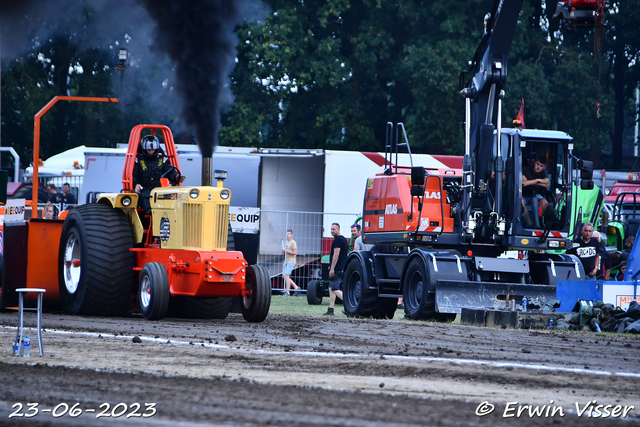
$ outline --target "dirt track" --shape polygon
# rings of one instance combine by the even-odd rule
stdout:
[[[0,377],[2,384],[0,403],[0,425],[294,425],[394,426],[399,425],[548,425],[550,421],[567,425],[619,425],[622,417],[588,418],[589,409],[578,417],[576,403],[581,411],[590,401],[628,408],[625,420],[640,424],[639,370],[640,341],[637,337],[481,328],[446,324],[315,318],[271,314],[262,324],[248,324],[237,314],[223,321],[167,319],[149,323],[140,317],[108,319],[45,313],[44,357],[19,358],[9,355],[17,321],[17,313],[1,313],[0,334],[5,349],[0,354]],[[27,414],[28,408],[11,407],[18,402],[38,403],[39,414],[31,418],[9,417],[12,412]],[[78,401],[83,414],[73,419],[68,413],[57,418],[41,410],[58,408],[58,415]],[[125,418],[136,402],[142,405],[137,414],[145,414],[145,403],[156,403],[154,416]],[[505,415],[517,415],[519,404],[542,410],[542,416],[530,416],[526,407],[519,417],[504,417],[507,402],[512,402]],[[109,411],[126,411],[117,421],[110,417],[95,418],[109,404]],[[490,415],[479,417],[476,412],[485,400],[496,407]],[[27,325],[35,325],[35,318],[27,313]],[[37,355],[37,345],[33,343],[32,354]]]

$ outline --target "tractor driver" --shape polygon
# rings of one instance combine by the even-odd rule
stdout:
[[[165,177],[171,182],[175,184],[184,181],[184,176],[181,176],[178,170],[169,163],[160,149],[159,141],[157,137],[153,135],[146,135],[142,139],[140,144],[142,148],[141,152],[136,157],[133,172],[133,181],[134,191],[140,195],[138,206],[145,209],[145,213],[150,213],[150,203],[149,199],[151,190],[160,186],[160,178]]]

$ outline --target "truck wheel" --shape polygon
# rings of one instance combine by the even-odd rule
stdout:
[[[61,302],[64,311],[69,314],[77,314],[103,316],[115,316],[125,314],[130,302],[134,284],[133,275],[134,258],[129,250],[133,246],[131,226],[123,212],[103,204],[89,204],[71,210],[66,218],[62,229],[59,250],[58,265],[59,287]]]
[[[343,302],[345,313],[350,317],[370,317],[380,319],[389,318],[393,318],[397,305],[397,299],[389,298],[382,298],[378,296],[377,288],[365,290],[365,280],[370,280],[369,277],[364,275],[364,267],[361,259],[356,257],[351,260],[347,266],[343,279]]]
[[[228,315],[230,311],[233,298],[227,297],[190,297],[181,296],[172,298],[171,305],[171,313],[177,317],[186,318],[211,319],[225,319]]]
[[[139,287],[139,299],[141,312],[146,320],[158,320],[164,318],[168,310],[170,295],[170,291],[168,277],[165,267],[160,263],[156,262],[151,262],[143,266],[140,276]]]
[[[309,305],[320,305],[322,302],[323,294],[323,290],[320,281],[316,280],[313,280],[308,283],[307,290],[307,301]]]
[[[406,318],[414,320],[425,320],[433,318],[435,314],[435,298],[433,293],[434,289],[431,288],[428,274],[427,273],[425,263],[421,258],[414,258],[410,263],[404,276],[403,293],[403,302],[405,306],[405,314]]]
[[[242,302],[241,311],[245,320],[249,322],[262,322],[267,316],[269,310],[271,298],[270,280],[267,269],[261,265],[252,265],[247,269],[246,282],[246,286],[249,291],[248,295],[242,297]]]

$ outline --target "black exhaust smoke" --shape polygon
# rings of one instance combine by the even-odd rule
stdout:
[[[187,124],[195,128],[196,136],[203,157],[211,157],[218,142],[218,133],[220,126],[220,111],[232,103],[232,97],[228,82],[228,77],[235,63],[237,38],[233,30],[247,18],[256,14],[260,6],[256,0],[140,0],[157,25],[154,48],[167,54],[176,66],[176,87],[183,99],[183,118]]]

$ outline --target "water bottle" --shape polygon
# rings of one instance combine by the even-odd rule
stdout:
[[[600,327],[598,323],[596,322],[594,322],[595,331],[598,333],[602,332]]]
[[[527,311],[527,298],[525,295],[522,300],[522,311],[525,312]]]
[[[23,350],[23,356],[26,357],[30,357],[30,341],[29,336],[25,336]]]
[[[549,322],[549,329],[553,329],[554,323],[553,319],[554,318],[550,317]]]

